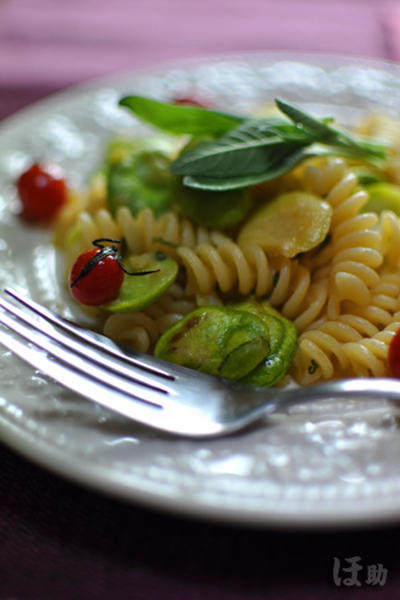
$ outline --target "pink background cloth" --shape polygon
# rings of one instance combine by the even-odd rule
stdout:
[[[348,588],[354,599],[400,599],[400,526],[353,532],[295,533],[230,527],[178,518],[133,505],[127,506],[79,487],[28,463],[0,444],[0,600],[204,600],[265,600],[270,597],[285,600],[329,600],[343,597],[347,589],[335,587],[332,575],[333,559],[360,556],[364,564],[382,564],[390,571],[384,587],[365,586]],[[400,8],[398,2],[371,0],[108,0],[0,0],[0,118],[54,91],[89,78],[182,57],[246,50],[282,49],[336,53],[400,60]]]
[[[281,49],[314,51],[386,58],[400,59],[400,14],[397,2],[380,0],[111,0],[0,0],[0,118],[26,104],[65,86],[100,75],[183,57],[228,51]]]

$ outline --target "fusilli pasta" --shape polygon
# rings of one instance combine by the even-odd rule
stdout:
[[[369,198],[367,190],[361,188],[349,162],[340,158],[310,160],[281,182],[282,190],[295,186],[328,202],[332,208],[331,226],[326,240],[318,247],[292,258],[271,255],[255,242],[239,242],[237,235],[206,229],[179,215],[173,208],[157,218],[148,207],[134,216],[127,207],[120,207],[113,217],[104,200],[105,191],[98,182],[86,199],[77,195],[60,219],[56,229],[56,241],[65,249],[67,270],[81,252],[87,250],[95,238],[124,239],[126,257],[160,249],[179,263],[179,278],[160,299],[141,311],[106,315],[103,332],[115,340],[145,352],[151,352],[160,335],[185,315],[201,305],[230,303],[250,296],[257,299],[266,300],[284,316],[294,322],[300,335],[290,374],[299,384],[306,385],[322,380],[345,376],[388,376],[387,358],[390,341],[400,327],[400,218],[393,212],[384,209],[380,214],[362,211]],[[279,194],[279,178],[273,186],[257,187],[254,197],[260,202],[259,195],[269,189]]]

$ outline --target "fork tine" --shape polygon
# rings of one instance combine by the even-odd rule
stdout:
[[[89,333],[86,329],[58,316],[33,300],[21,294],[10,288],[5,288],[4,292],[30,310],[37,314],[42,318],[58,327],[71,333],[75,336],[82,339],[91,346],[95,346],[104,352],[112,355],[122,362],[126,362],[149,372],[153,375],[158,375],[167,379],[173,380],[174,376],[161,366],[161,362],[148,355],[144,360],[133,350],[129,349],[129,355],[110,340],[107,339],[107,344],[103,335],[92,332]]]
[[[36,319],[32,319],[26,312],[4,299],[0,298],[0,307],[11,313],[19,319],[40,332],[45,332],[47,336],[91,360],[102,365],[112,371],[116,372],[120,375],[158,390],[158,391],[166,393],[171,390],[166,385],[167,381],[155,374],[148,375],[140,369],[136,363],[132,365],[123,360],[121,361],[113,355],[104,354],[102,349],[94,349],[86,344],[86,337],[84,345],[72,337],[59,331],[47,321],[40,321]]]
[[[146,404],[131,397],[107,387],[103,383],[99,383],[77,372],[65,365],[56,362],[38,350],[21,342],[3,330],[0,330],[0,342],[15,354],[35,368],[44,373],[63,386],[111,410],[138,422],[167,431],[173,432],[173,428],[168,426],[168,422],[163,417],[163,409],[153,404]]]
[[[66,364],[58,362],[33,346],[23,343],[0,327],[0,343],[29,364],[65,387],[90,400],[126,417],[135,421],[168,433],[192,437],[214,437],[223,431],[220,423],[210,420],[208,416],[191,407],[172,401],[163,406],[150,402],[144,402],[142,397],[135,398],[106,385],[103,380],[97,381],[91,378],[85,373],[80,373]],[[10,321],[15,321],[9,317]]]
[[[2,310],[0,313],[0,322],[4,325],[30,342],[41,348],[64,363],[83,373],[94,380],[115,390],[123,392],[127,395],[143,402],[153,404],[161,408],[162,404],[161,399],[165,394],[147,386],[136,383],[125,378],[109,372],[99,365],[94,364],[82,356],[55,343],[51,339],[7,315]]]

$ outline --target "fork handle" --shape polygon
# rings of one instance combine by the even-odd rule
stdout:
[[[353,379],[337,380],[331,381],[324,383],[286,391],[283,394],[285,404],[292,405],[319,399],[333,398],[337,398],[341,396],[345,399],[352,398],[365,398],[384,399],[394,401],[400,401],[400,380],[393,378],[351,378]],[[280,403],[278,398],[278,405]]]

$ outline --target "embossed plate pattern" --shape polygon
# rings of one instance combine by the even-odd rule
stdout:
[[[281,526],[326,526],[362,523],[376,523],[400,518],[400,436],[395,409],[384,402],[322,402],[296,408],[246,432],[224,439],[203,442],[177,439],[138,426],[67,392],[1,348],[0,377],[0,439],[14,449],[63,476],[119,498],[184,514],[239,523]],[[4,121],[0,128],[0,284],[15,286],[65,316],[75,316],[57,276],[57,260],[49,234],[22,226],[16,217],[15,177],[34,159],[48,159],[64,165],[71,186],[83,186],[90,172],[99,164],[105,140],[118,132],[146,133],[146,129],[115,104],[121,95],[135,92],[166,99],[178,95],[198,95],[220,105],[244,111],[279,96],[315,112],[351,122],[365,111],[378,109],[398,114],[400,75],[396,65],[374,61],[282,53],[252,53],[211,57],[115,76],[69,90],[39,103]]]

